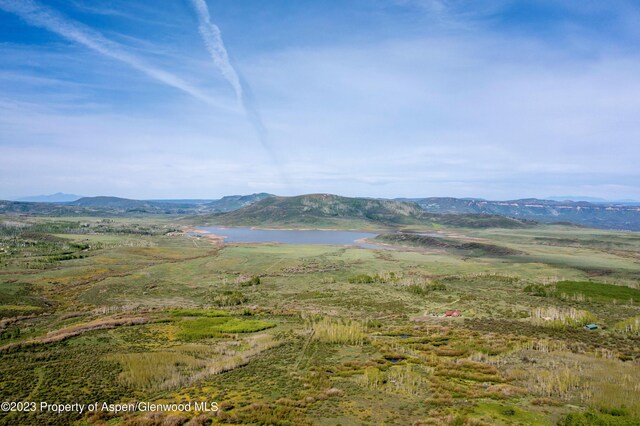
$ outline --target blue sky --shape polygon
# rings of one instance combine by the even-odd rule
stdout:
[[[269,192],[284,195],[319,192],[380,197],[462,196],[498,199],[568,195],[640,199],[640,7],[637,1],[370,0],[352,1],[176,0],[131,2],[124,0],[0,0],[0,198],[62,191],[86,195],[114,195],[135,198],[212,198],[234,193]]]

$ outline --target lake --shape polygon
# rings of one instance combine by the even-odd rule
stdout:
[[[199,227],[195,228],[201,232],[224,237],[225,242],[234,243],[260,243],[273,242],[286,244],[337,245],[352,245],[367,248],[386,248],[383,246],[356,241],[367,238],[375,238],[378,234],[362,232],[329,230],[270,230],[247,228]],[[201,233],[193,235],[204,235]]]

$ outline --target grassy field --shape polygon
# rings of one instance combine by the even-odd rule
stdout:
[[[218,412],[69,412],[59,414],[41,411],[0,413],[0,424],[121,425],[149,424],[400,425],[640,425],[640,234],[551,225],[512,229],[473,229],[438,227],[447,242],[395,240],[393,249],[364,249],[355,247],[265,244],[221,245],[212,239],[183,235],[180,223],[168,219],[6,218],[0,218],[0,391],[1,401],[46,401],[51,403],[218,402]],[[430,229],[404,226],[404,230],[434,232]],[[590,331],[582,326],[593,321],[600,328]],[[445,317],[444,312],[456,309],[460,317]]]

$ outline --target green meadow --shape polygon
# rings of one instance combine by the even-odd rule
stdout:
[[[640,425],[640,235],[548,224],[515,229],[438,227],[447,243],[434,246],[433,241],[386,241],[390,249],[367,249],[343,246],[260,244],[229,244],[180,232],[187,227],[177,219],[3,218],[0,239],[0,392],[2,401],[47,401],[51,403],[107,403],[217,401],[217,412],[18,412],[0,412],[0,424],[119,425],[180,424],[324,425]],[[448,309],[460,311],[459,317],[443,316]],[[585,323],[597,323],[597,330],[585,330]]]

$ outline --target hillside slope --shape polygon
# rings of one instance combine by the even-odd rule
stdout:
[[[363,223],[416,223],[423,213],[421,208],[416,204],[389,200],[379,200],[360,198],[350,198],[327,194],[312,194],[292,197],[271,197],[229,213],[219,216],[218,222],[222,224],[251,226],[264,225],[339,225],[347,221],[355,221]]]
[[[274,197],[274,194],[262,193],[256,193],[248,195],[237,195],[225,196],[217,200],[212,201],[203,205],[202,207],[213,212],[228,212],[233,211],[270,197]]]
[[[523,253],[519,251],[503,246],[474,241],[462,241],[451,238],[437,237],[412,233],[397,232],[379,235],[374,240],[393,245],[416,247],[442,249],[466,256],[482,257],[483,256],[497,257],[518,255]]]
[[[69,204],[75,206],[88,208],[105,209],[128,212],[153,213],[177,213],[191,211],[194,207],[194,205],[145,200],[139,200],[108,196],[97,196],[95,197],[84,197]]]
[[[109,196],[82,197],[72,202],[31,202],[9,201],[0,200],[0,214],[58,215],[63,216],[85,215],[92,216],[162,215],[167,214],[192,215],[208,214],[232,211],[248,205],[271,196],[271,194],[259,193],[260,194],[226,196],[217,200],[165,200],[140,200]]]
[[[235,211],[209,218],[216,223],[228,226],[277,226],[350,227],[368,226],[427,225],[435,223],[454,226],[485,227],[521,227],[527,225],[521,221],[503,217],[486,215],[442,215],[425,213],[417,203],[392,200],[344,197],[328,194],[312,194],[292,197],[270,197]]]

